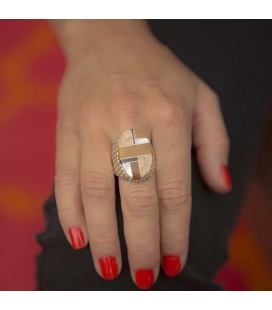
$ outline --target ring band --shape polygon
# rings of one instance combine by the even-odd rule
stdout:
[[[148,138],[144,133],[139,130],[135,129],[129,129],[122,132],[117,138],[115,143],[113,144],[111,152],[111,159],[112,163],[113,171],[116,176],[121,178],[127,181],[134,182],[140,182],[145,180],[149,178],[154,174],[155,170],[155,156],[153,148]]]

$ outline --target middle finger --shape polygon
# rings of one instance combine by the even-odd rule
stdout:
[[[160,263],[160,244],[159,221],[159,212],[155,178],[154,176],[142,182],[131,183],[119,177],[119,184],[121,203],[124,220],[124,230],[128,251],[128,256],[132,278],[138,287],[142,289],[147,289],[152,286],[159,273]],[[119,156],[125,159],[130,167],[132,175],[140,177],[141,166],[139,161],[146,156],[143,145],[147,142],[137,136],[138,131],[131,130],[126,133],[129,135],[129,146],[119,146]],[[134,158],[130,155],[133,147],[133,154]]]

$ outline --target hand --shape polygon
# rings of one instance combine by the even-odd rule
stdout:
[[[139,183],[132,183],[119,179],[120,196],[124,221],[124,230],[132,279],[142,289],[150,288],[158,276],[161,263],[167,276],[175,276],[180,272],[185,264],[187,256],[191,205],[191,144],[196,150],[197,158],[202,177],[210,188],[219,193],[225,193],[232,189],[227,170],[229,146],[229,141],[220,110],[218,98],[216,94],[178,59],[168,48],[160,43],[150,32],[143,21],[85,21],[85,27],[74,21],[74,27],[61,28],[58,33],[63,33],[62,39],[68,62],[66,71],[60,90],[58,104],[57,143],[55,185],[55,191],[60,222],[68,241],[77,249],[84,247],[89,242],[96,270],[104,279],[111,279],[117,276],[122,266],[115,208],[115,190],[114,177],[111,161],[111,147],[120,133],[126,129],[133,128],[143,131],[149,138],[153,146],[156,160],[156,173],[149,179]],[[99,26],[100,31],[98,36],[95,31]]]

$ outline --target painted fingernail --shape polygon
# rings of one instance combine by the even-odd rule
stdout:
[[[227,187],[231,190],[232,188],[232,184],[231,179],[229,173],[228,167],[225,165],[224,164],[221,168],[222,176],[223,180]]]
[[[154,274],[152,270],[150,269],[139,269],[135,272],[136,284],[137,286],[142,289],[147,289],[151,287],[153,285],[154,281]]]
[[[180,257],[178,256],[173,256],[169,255],[163,257],[163,268],[166,275],[170,277],[173,277],[179,274],[181,268]]]
[[[110,256],[110,257],[103,258],[99,259],[99,262],[101,270],[102,275],[104,279],[109,280],[114,279],[118,274],[118,266],[115,258]]]
[[[73,248],[77,250],[78,249],[80,249],[84,247],[84,237],[82,231],[78,228],[73,228],[69,230],[69,233]]]

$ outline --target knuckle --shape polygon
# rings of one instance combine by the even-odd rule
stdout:
[[[82,195],[91,199],[100,200],[108,200],[113,197],[114,193],[114,190],[108,176],[102,173],[94,171],[92,171],[87,173],[82,177],[81,182],[81,189]]]
[[[152,261],[157,261],[159,257],[159,248],[156,247],[150,243],[150,244],[139,245],[133,244],[130,246],[129,250],[129,254],[135,258],[135,259],[139,259],[144,258],[145,260]]]
[[[64,215],[68,217],[75,216],[75,213],[78,213],[76,208],[73,207],[73,206],[67,205],[69,206],[64,206],[66,207],[61,209],[62,215]]]
[[[174,230],[170,233],[168,233],[162,234],[161,239],[161,243],[164,247],[166,246],[170,248],[174,248],[177,246],[179,246],[180,249],[180,245],[184,244],[184,238],[178,229],[177,229],[175,230]]]
[[[94,98],[90,98],[81,103],[81,107],[79,112],[80,114],[80,119],[82,120],[81,124],[78,126],[82,125],[87,127],[90,122],[90,118],[92,122],[92,123],[99,124],[103,118],[103,111],[102,111],[100,102]]]
[[[188,240],[189,230],[186,236],[185,238],[183,233],[182,235],[181,232],[177,231],[176,230],[175,234],[169,234],[161,237],[161,246],[163,247],[164,251],[172,253],[173,249],[178,249],[182,252],[184,252],[187,250],[188,246]]]
[[[126,198],[125,203],[128,214],[130,216],[137,218],[153,217],[157,211],[156,208],[157,201],[156,197],[152,196],[151,193],[141,191],[137,190],[129,193]]]
[[[136,97],[128,93],[121,93],[113,96],[110,101],[110,105],[115,116],[119,119],[135,119],[138,113],[137,101],[138,101]]]
[[[63,202],[60,207],[58,203],[57,202],[58,214],[59,218],[65,222],[68,220],[70,220],[72,217],[73,219],[80,218],[82,215],[82,213],[80,209],[74,207],[76,206],[72,205],[66,205],[68,204],[63,205]]]
[[[227,149],[230,149],[230,146],[231,144],[229,136],[227,135],[225,139],[227,140],[225,142]]]
[[[161,107],[157,109],[157,117],[160,123],[161,123],[167,126],[176,126],[177,122],[183,122],[186,113],[185,109],[186,108],[181,105],[180,105],[173,103],[169,100],[167,100]]]
[[[72,117],[68,116],[64,115],[66,116],[60,116],[56,124],[56,128],[57,132],[67,133],[71,133],[75,135],[77,135],[77,133],[75,125]]]
[[[225,135],[220,135],[216,140],[215,138],[215,142],[217,146],[218,147],[223,150],[229,150],[230,148],[230,140],[227,134],[226,135],[224,134]]]
[[[75,185],[78,181],[78,171],[70,166],[66,165],[65,165],[61,167],[57,167],[54,177],[54,181],[56,186],[59,187],[67,187]]]
[[[211,99],[214,103],[219,105],[220,104],[220,100],[218,95],[215,91],[211,90]]]
[[[229,149],[230,147],[230,140],[228,136],[225,136],[222,140],[220,144],[225,149]]]
[[[170,213],[176,213],[185,208],[186,207],[190,207],[191,201],[191,195],[189,195],[185,185],[184,182],[180,181],[175,181],[164,184],[161,188],[158,189],[158,201],[159,199],[160,208],[163,212]]]
[[[91,245],[91,247],[102,247],[100,246],[107,247],[111,247],[117,243],[117,239],[109,234],[103,233],[102,232],[100,233],[91,234],[89,237],[89,241]]]

